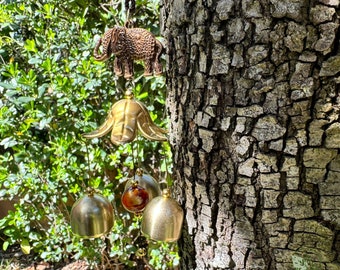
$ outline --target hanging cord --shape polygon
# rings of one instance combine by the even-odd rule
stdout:
[[[132,27],[134,22],[130,21],[130,15],[132,15],[134,13],[136,5],[135,0],[125,0],[126,19],[125,27]]]
[[[135,155],[135,144],[133,141],[131,144],[132,160],[133,169],[132,167],[133,180],[134,179],[135,181],[135,172],[136,168]]]
[[[142,166],[141,163],[141,159],[140,155],[142,147],[141,149],[141,143],[139,134],[137,134],[136,142],[137,144],[137,156],[138,168],[142,169],[141,166]]]
[[[165,148],[163,145],[163,154],[165,166],[164,179],[161,175],[161,181],[159,183],[161,190],[168,189],[169,189],[169,179],[168,181],[169,176],[168,167],[169,169],[169,164]],[[168,142],[163,142],[166,143]]]
[[[125,9],[131,13],[134,13],[136,5],[135,0],[125,0]]]
[[[90,187],[90,174],[91,170],[90,163],[90,155],[88,147],[88,142],[85,143],[86,152],[87,166],[88,168],[87,177],[86,177],[87,179],[84,178],[82,182],[83,186],[83,189],[89,194],[94,192],[94,188],[92,187]]]

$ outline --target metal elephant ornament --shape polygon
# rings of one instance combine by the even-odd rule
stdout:
[[[133,99],[132,93],[128,92],[125,99],[120,100],[113,105],[104,123],[96,130],[90,133],[83,134],[83,137],[91,139],[102,137],[111,131],[111,141],[116,145],[132,142],[136,138],[138,131],[146,138],[152,141],[167,141],[167,137],[164,135],[168,132],[154,124],[145,105],[138,101]]]
[[[170,191],[167,189],[165,189],[162,196],[158,196],[150,201],[145,208],[143,214],[141,227],[141,231],[151,239],[156,241],[173,242],[178,240],[181,233],[184,215],[183,211],[179,204],[174,199],[170,198]]]
[[[109,232],[113,226],[114,220],[114,212],[113,207],[109,201],[104,197],[98,194],[95,194],[93,190],[89,190],[87,195],[84,196],[75,202],[72,208],[71,213],[71,226],[73,233],[83,238],[96,238],[101,236]]]
[[[123,76],[127,79],[130,79],[134,75],[133,64],[133,60],[143,60],[145,65],[144,76],[158,75],[162,75],[162,66],[160,59],[163,49],[161,42],[157,40],[151,32],[141,28],[128,28],[119,26],[115,26],[104,33],[103,37],[99,39],[94,49],[94,58],[98,61],[105,61],[113,54],[115,54],[114,67],[114,71],[117,76]],[[102,52],[100,55],[99,50],[100,46],[102,46]]]

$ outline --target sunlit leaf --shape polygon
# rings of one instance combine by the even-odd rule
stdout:
[[[28,240],[27,239],[23,239],[21,242],[20,246],[23,253],[27,255],[30,254],[31,248],[31,247]]]
[[[4,242],[3,243],[3,247],[2,247],[4,251],[6,251],[9,245],[9,243],[10,242],[6,241]]]
[[[32,52],[37,52],[37,47],[36,49],[35,41],[32,39],[27,39],[24,46],[27,51]]]
[[[12,137],[8,137],[4,139],[0,142],[0,145],[4,146],[5,149],[15,146],[17,143],[17,141]]]

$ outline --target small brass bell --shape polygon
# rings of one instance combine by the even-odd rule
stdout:
[[[160,187],[158,183],[151,175],[147,174],[144,173],[143,170],[138,168],[136,172],[135,178],[133,179],[128,180],[125,186],[125,190],[129,188],[135,182],[136,182],[148,192],[149,196],[149,201],[150,201],[154,198],[161,195],[162,193]]]
[[[149,202],[144,210],[142,221],[141,229],[144,234],[149,236],[151,239],[156,241],[173,242],[178,240],[180,236],[182,227],[183,219],[184,214],[182,209],[175,199],[170,198],[170,191],[167,189],[165,189],[162,196],[159,196],[153,199]]]
[[[81,237],[86,238],[96,238],[101,236],[109,232],[113,226],[114,218],[114,211],[112,206],[110,202],[104,197],[100,195],[96,194],[92,191],[89,191],[87,195],[77,200],[73,206],[71,212],[71,226],[73,233]]]

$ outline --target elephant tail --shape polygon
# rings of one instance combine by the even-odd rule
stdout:
[[[108,59],[109,57],[109,53],[107,51],[107,47],[106,49],[103,45],[103,53],[101,54],[99,54],[99,49],[102,43],[102,38],[100,38],[95,47],[94,50],[93,54],[95,59],[98,61],[104,61]]]
[[[159,60],[160,60],[161,55],[163,52],[163,48],[164,50],[162,43],[158,40],[156,38],[155,47],[156,59]]]

